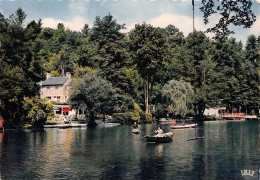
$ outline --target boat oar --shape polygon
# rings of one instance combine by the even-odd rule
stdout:
[[[189,139],[187,141],[193,140],[204,139],[204,137],[197,137]]]
[[[156,132],[156,130],[154,131],[149,133],[139,139],[139,140],[144,138],[152,133]]]
[[[186,140],[188,141],[193,140],[204,139],[204,137],[196,137],[192,138]],[[196,129],[197,123],[194,124],[196,124],[195,129],[195,136],[196,134]]]

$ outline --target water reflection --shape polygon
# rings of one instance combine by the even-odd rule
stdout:
[[[3,137],[4,133],[2,132],[0,132],[0,143],[1,145],[3,141]]]
[[[173,132],[173,140],[171,143],[159,144],[146,144],[145,139],[139,139],[143,136],[157,129],[157,125],[144,125],[140,127],[142,133],[138,135],[131,133],[131,127],[127,126],[115,127],[108,128],[100,127],[93,129],[49,129],[43,132],[17,131],[7,131],[4,135],[0,133],[0,163],[1,167],[0,172],[2,179],[98,179],[242,179],[240,170],[245,169],[256,169],[260,160],[260,156],[259,121],[246,121],[242,122],[224,121],[216,121],[214,122],[205,122],[196,128],[181,130],[174,130],[170,129],[169,125],[161,125],[164,132]],[[205,137],[202,139],[186,141],[195,137]]]

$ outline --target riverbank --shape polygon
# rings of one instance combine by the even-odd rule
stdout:
[[[44,128],[66,128],[81,127],[85,127],[88,125],[86,124],[81,124],[71,123],[69,124],[56,124],[48,125],[44,125]]]

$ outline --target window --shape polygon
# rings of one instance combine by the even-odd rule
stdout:
[[[61,108],[57,108],[60,110],[56,110],[55,113],[57,114],[61,114],[62,113]]]
[[[49,96],[45,98],[50,99],[52,98]]]
[[[58,101],[60,98],[60,96],[57,96]]]
[[[47,93],[51,92],[50,91],[50,87],[47,87]]]

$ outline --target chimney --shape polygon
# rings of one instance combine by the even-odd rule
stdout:
[[[69,81],[71,78],[71,73],[70,72],[66,72],[66,76],[68,79]]]
[[[50,78],[51,77],[51,73],[47,73],[46,79]]]

